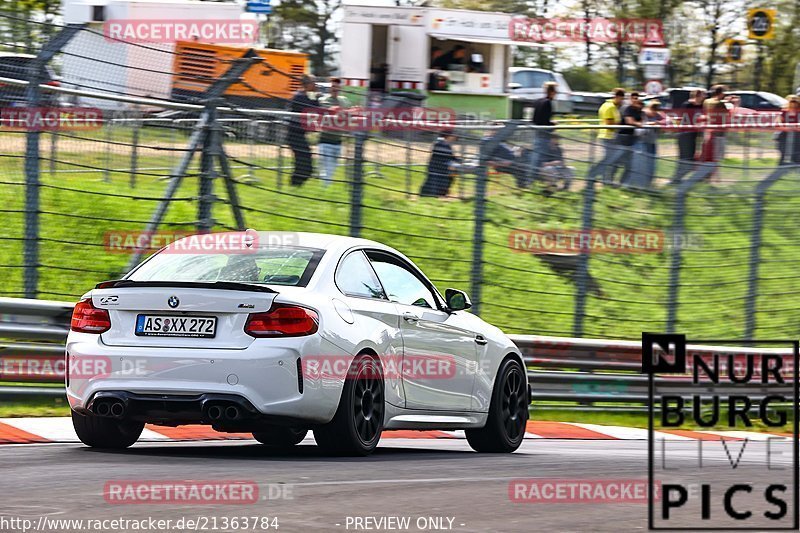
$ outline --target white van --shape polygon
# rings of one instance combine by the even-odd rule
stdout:
[[[557,82],[558,90],[553,111],[560,113],[569,113],[573,112],[572,91],[562,74],[545,69],[522,67],[510,67],[509,72],[508,92],[512,94],[512,97],[523,98],[527,100],[534,100],[544,96],[543,84],[547,82]]]

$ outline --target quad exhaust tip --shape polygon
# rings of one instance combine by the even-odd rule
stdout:
[[[225,415],[226,419],[231,420],[238,420],[240,417],[240,409],[236,406],[232,405],[225,408]]]

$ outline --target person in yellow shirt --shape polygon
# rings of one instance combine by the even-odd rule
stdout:
[[[593,166],[589,173],[590,179],[602,173],[604,184],[613,182],[614,173],[629,153],[627,149],[620,146],[617,140],[617,128],[604,128],[599,130],[598,138],[602,144],[605,152],[603,159]],[[606,125],[622,125],[622,118],[620,110],[625,98],[625,89],[618,88],[613,90],[613,97],[602,104],[598,112],[599,123]]]

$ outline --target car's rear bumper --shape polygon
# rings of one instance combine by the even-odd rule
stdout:
[[[188,424],[208,424],[220,431],[235,431],[250,432],[257,430],[265,425],[276,425],[303,426],[308,424],[308,420],[291,416],[266,415],[257,410],[246,398],[235,394],[206,393],[193,395],[179,394],[145,394],[122,391],[104,390],[96,392],[84,407],[76,408],[77,412],[117,419],[173,426]]]
[[[247,402],[262,419],[302,420],[311,423],[325,423],[333,417],[339,402],[344,378],[322,378],[302,372],[302,358],[308,356],[351,357],[318,335],[281,339],[257,339],[245,350],[108,346],[103,344],[99,336],[71,332],[67,344],[67,398],[72,409],[85,412],[98,394],[109,393],[125,395],[140,406],[139,415],[143,421],[166,423],[199,421],[205,399],[222,395]],[[158,396],[163,396],[162,405],[158,406]]]

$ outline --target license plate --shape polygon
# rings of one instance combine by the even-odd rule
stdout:
[[[217,317],[203,317],[193,316],[189,317],[162,315],[147,315],[141,314],[136,317],[135,335],[142,336],[185,337],[210,338],[215,337]]]

